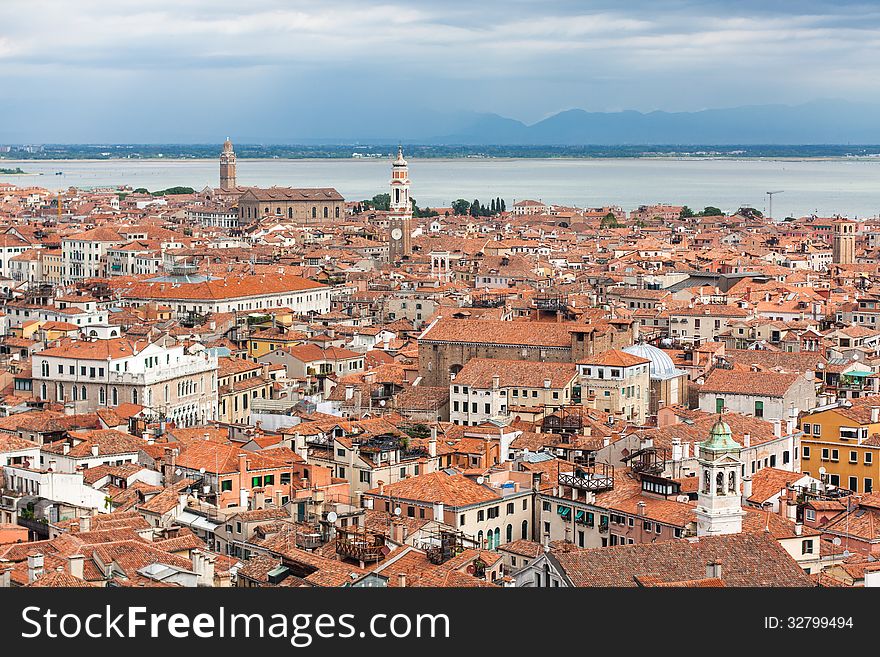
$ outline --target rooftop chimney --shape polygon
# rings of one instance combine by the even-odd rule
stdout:
[[[437,457],[437,428],[436,424],[431,426],[431,433],[428,445],[429,456],[433,457]]]
[[[44,555],[39,553],[29,555],[27,559],[28,569],[28,583],[32,583],[43,575],[44,563]]]
[[[743,503],[751,497],[752,493],[752,478],[748,476],[743,478],[743,491],[742,495],[743,499]]]
[[[444,502],[440,501],[435,501],[433,505],[433,512],[434,520],[438,522],[444,522],[444,516],[445,506]]]
[[[747,447],[746,448],[750,447],[751,441],[750,433],[745,433],[744,432],[742,441],[743,447]]]
[[[772,420],[773,428],[773,433],[776,438],[780,438],[782,435],[782,421],[779,419]]]
[[[871,413],[870,417],[872,423],[876,423],[880,422],[880,406],[871,406],[870,411]]]
[[[545,389],[549,389],[551,386],[551,379],[547,378],[545,378],[543,382],[543,385]]]
[[[67,558],[68,562],[68,570],[70,575],[79,579],[84,579],[84,556],[80,554],[72,555]]]
[[[398,574],[398,587],[403,588],[407,587],[406,586],[406,574],[402,572]]]
[[[672,438],[672,454],[671,454],[673,462],[678,462],[682,460],[683,455],[683,451],[681,441],[679,438]]]
[[[721,578],[721,567],[722,565],[720,560],[715,560],[708,563],[706,567],[706,578]]]

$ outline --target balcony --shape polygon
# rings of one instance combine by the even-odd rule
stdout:
[[[296,535],[296,544],[300,549],[309,550],[314,550],[320,548],[323,544],[322,536],[320,532],[314,532],[310,533],[298,532]]]
[[[572,472],[568,473],[560,472],[558,476],[558,484],[562,486],[566,486],[580,490],[594,492],[598,492],[612,489],[614,485],[614,467],[606,463],[599,463],[593,466],[578,467]]]
[[[380,533],[368,532],[364,530],[356,530],[348,531],[338,528],[335,543],[336,553],[343,558],[349,558],[361,562],[367,563],[379,561],[391,551],[385,544],[385,536]]]

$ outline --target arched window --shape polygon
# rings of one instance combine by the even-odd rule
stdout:
[[[119,402],[118,389],[114,386],[111,391],[111,402],[112,406],[118,406]]]
[[[317,210],[316,207],[313,206],[312,211],[312,218],[316,218],[317,214]]]
[[[57,385],[57,399],[60,403],[64,401],[64,388],[63,384],[59,383]]]
[[[480,530],[477,535],[477,539],[478,549],[483,547],[483,532],[484,531]]]
[[[41,386],[41,400],[46,400],[47,398],[47,387],[45,383],[44,382]]]
[[[336,206],[335,211],[335,218],[337,218],[337,220],[340,216],[340,210],[339,206]]]
[[[528,539],[528,522],[527,520],[523,520],[522,524],[521,533],[521,537],[524,541]]]
[[[99,388],[99,404],[101,405],[105,405],[106,403],[106,393],[104,388]]]
[[[329,217],[328,207],[326,206],[324,206],[323,211],[323,218],[325,218],[325,219]]]
[[[42,361],[41,366],[41,374],[44,378],[49,376],[49,365],[47,361]]]
[[[87,397],[87,390],[85,386],[81,386],[81,399],[86,401]]]
[[[74,384],[73,388],[73,392],[72,397],[73,401],[77,401],[78,399],[78,390]]]
[[[724,476],[723,472],[719,472],[716,476],[716,493],[719,495],[723,495],[725,490]]]
[[[729,479],[728,492],[735,494],[737,493],[736,476],[735,470],[729,473]]]
[[[164,399],[165,403],[169,403],[170,397],[169,386],[166,384],[164,387]]]
[[[494,536],[495,548],[497,549],[500,545],[500,536],[501,538],[500,528],[496,528],[494,531]]]
[[[487,533],[487,549],[492,550],[493,550],[495,546],[494,543],[494,533],[491,529]]]
[[[132,389],[131,398],[133,404],[138,404],[138,393],[136,389]]]
[[[703,492],[707,494],[711,492],[710,473],[707,469],[704,473]]]
[[[290,207],[288,209],[288,218],[291,219],[293,218],[293,209],[294,208]]]
[[[513,539],[513,529],[512,524],[508,524],[506,530],[506,542],[510,543]]]
[[[400,198],[400,190],[399,188],[395,188],[395,204],[399,204]]]

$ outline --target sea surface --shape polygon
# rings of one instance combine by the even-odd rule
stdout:
[[[500,195],[509,209],[515,201],[527,198],[580,207],[618,205],[629,211],[643,204],[662,202],[687,205],[696,210],[711,205],[730,212],[746,205],[768,213],[768,192],[773,191],[773,217],[838,214],[856,219],[880,215],[880,158],[783,159],[657,158],[591,159],[537,159],[463,158],[459,159],[410,159],[411,195],[421,207],[448,207],[456,198],[485,202]],[[174,186],[202,187],[219,185],[218,160],[120,159],[114,160],[13,161],[0,159],[0,168],[20,167],[30,175],[1,175],[0,179],[24,186],[34,185],[56,190],[71,187],[90,188],[127,186],[155,191]],[[366,159],[240,159],[237,164],[237,184],[257,186],[334,187],[348,200],[362,200],[387,191],[390,174],[390,160]]]

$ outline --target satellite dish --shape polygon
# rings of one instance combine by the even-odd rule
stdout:
[[[333,523],[338,519],[338,514],[332,511],[327,514],[327,518],[328,522]]]
[[[840,545],[842,541],[841,541],[840,537],[835,537],[832,542],[835,546],[839,546]]]
[[[182,474],[182,470],[178,468],[177,470],[176,468],[175,474],[179,476],[180,475]]]
[[[200,474],[205,474],[206,470],[203,466],[202,468],[199,469]]]
[[[383,407],[386,405],[386,400],[382,399],[384,400],[380,400],[379,403],[380,406]]]
[[[827,469],[823,466],[819,468],[819,474],[822,475],[823,475],[827,473]]]
[[[394,510],[394,514],[398,516],[399,516],[402,514],[402,510],[400,507],[396,507]]]
[[[476,479],[477,483],[481,485],[483,484],[485,480],[484,477],[481,476]]]
[[[848,550],[844,550],[843,555],[842,555],[845,559],[850,557],[851,555],[850,551]]]

